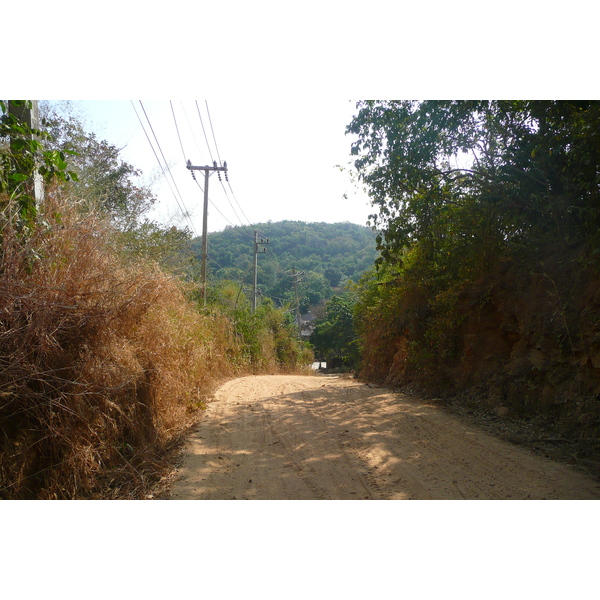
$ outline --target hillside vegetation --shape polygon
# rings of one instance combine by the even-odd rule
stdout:
[[[295,292],[293,286],[293,270],[303,273],[298,278],[297,288],[301,312],[329,298],[349,280],[357,281],[365,271],[371,268],[378,254],[376,249],[375,236],[371,228],[350,223],[312,223],[297,221],[284,221],[273,223],[261,223],[251,227],[229,227],[223,231],[208,235],[211,277],[213,281],[231,280],[237,282],[247,290],[251,290],[253,281],[253,264],[254,230],[264,239],[268,238],[267,252],[258,256],[258,286],[262,296],[272,298],[277,305],[291,304],[295,306]],[[192,242],[199,260],[201,253],[201,237]]]
[[[376,212],[370,218],[382,231],[377,240],[381,254],[376,268],[362,282],[355,318],[360,334],[362,377],[397,385],[415,384],[435,394],[470,394],[475,405],[495,410],[499,414],[542,420],[577,442],[577,461],[599,453],[600,425],[600,103],[595,101],[504,101],[374,102],[362,102],[347,132],[355,136],[352,149],[359,178],[367,186]]]

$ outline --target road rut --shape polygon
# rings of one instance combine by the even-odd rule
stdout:
[[[526,449],[496,438],[423,401],[383,388],[370,387],[348,377],[320,376],[250,376],[230,381],[218,390],[198,426],[187,442],[183,462],[169,496],[174,499],[470,499],[600,499],[600,482],[565,465],[536,456]]]

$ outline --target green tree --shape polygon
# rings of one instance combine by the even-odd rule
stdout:
[[[214,310],[228,315],[232,322],[234,330],[241,344],[243,359],[254,369],[259,370],[274,365],[283,370],[308,368],[313,359],[312,353],[305,343],[297,339],[297,333],[291,312],[285,308],[277,308],[271,299],[261,299],[254,313],[248,294],[251,288],[237,282],[222,280],[211,287],[208,302]]]
[[[66,181],[76,181],[78,176],[70,168],[66,158],[72,154],[67,150],[62,151],[51,147],[48,133],[41,129],[32,128],[9,109],[11,105],[17,109],[32,109],[32,101],[24,100],[0,101],[0,193],[6,194],[15,200],[18,207],[22,225],[31,225],[37,210],[33,189],[33,178],[38,173],[46,184],[55,179]]]
[[[355,137],[352,146],[358,178],[367,187],[375,210],[370,221],[381,230],[377,239],[379,272],[364,282],[358,307],[364,363],[373,375],[385,379],[391,368],[397,373],[442,372],[441,366],[456,358],[464,344],[460,337],[459,296],[471,285],[492,285],[494,273],[501,272],[501,262],[518,264],[522,273],[533,273],[546,252],[558,253],[584,246],[591,257],[600,247],[600,101],[370,101],[358,103],[358,112],[346,130]],[[571,323],[571,330],[576,331],[579,324]]]
[[[295,221],[258,224],[251,227],[228,227],[224,231],[211,233],[209,237],[209,249],[212,260],[222,268],[213,268],[211,275],[217,280],[234,278],[252,285],[253,261],[252,257],[254,229],[271,240],[267,253],[258,260],[258,280],[262,295],[272,297],[279,305],[295,301],[293,286],[292,269],[305,272],[304,281],[297,286],[303,312],[309,307],[329,298],[346,280],[358,280],[363,272],[370,268],[377,256],[375,234],[370,228],[350,223],[310,223]],[[201,240],[197,238],[192,241],[195,252],[200,256]]]
[[[525,245],[534,246],[554,240],[569,244],[598,229],[600,222],[600,172],[600,102],[534,101],[370,101],[359,103],[359,111],[347,128],[347,132],[358,137],[351,146],[359,178],[366,186],[378,213],[371,215],[371,221],[383,230],[378,242],[383,260],[415,241],[427,244],[432,255],[438,250],[440,241],[451,232],[466,239],[480,238],[487,243],[488,256],[494,256],[499,247]]]
[[[341,295],[335,295],[330,299],[326,306],[324,315],[316,321],[316,326],[309,340],[314,347],[317,358],[330,362],[334,359],[338,359],[344,367],[354,368],[357,364],[359,356],[357,338],[354,326],[354,300],[349,294]]]
[[[308,271],[304,273],[301,283],[298,286],[300,297],[300,309],[302,313],[306,312],[310,306],[314,306],[329,298],[331,294],[331,288],[328,282],[322,273],[312,271]]]
[[[115,234],[121,252],[136,260],[142,258],[160,263],[162,267],[170,271],[194,279],[197,269],[197,261],[191,246],[191,231],[164,225],[148,219],[146,215],[157,199],[150,186],[139,183],[142,172],[121,158],[121,149],[87,131],[83,119],[75,115],[72,106],[60,107],[44,102],[40,107],[48,146],[59,155],[67,154],[70,158],[70,167],[77,176],[65,184],[70,186],[74,196],[81,202],[84,210],[97,210],[109,216],[115,228]]]
[[[121,159],[120,149],[105,140],[98,139],[96,134],[88,132],[80,119],[72,114],[63,115],[49,104],[42,104],[42,110],[45,126],[51,146],[55,152],[69,153],[71,167],[77,175],[77,179],[72,185],[78,197],[90,207],[97,208],[109,214],[116,225],[123,231],[131,230],[138,226],[144,214],[148,212],[157,199],[149,187],[138,183],[142,171]]]

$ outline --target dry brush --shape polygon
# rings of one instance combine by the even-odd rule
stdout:
[[[77,210],[74,201],[56,190],[50,191],[34,228],[24,230],[9,198],[2,198],[0,277],[0,499],[142,497],[160,472],[166,454],[193,417],[194,412],[217,382],[231,375],[242,353],[229,320],[217,313],[201,314],[187,301],[182,282],[149,263],[124,264],[114,246],[115,237],[106,221],[93,213]]]

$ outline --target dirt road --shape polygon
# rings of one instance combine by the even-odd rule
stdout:
[[[371,388],[350,378],[313,376],[252,376],[231,381],[220,388],[188,443],[183,464],[171,491],[171,499],[600,499],[600,482],[570,468],[534,455],[526,449],[495,438],[424,402],[381,388]]]

